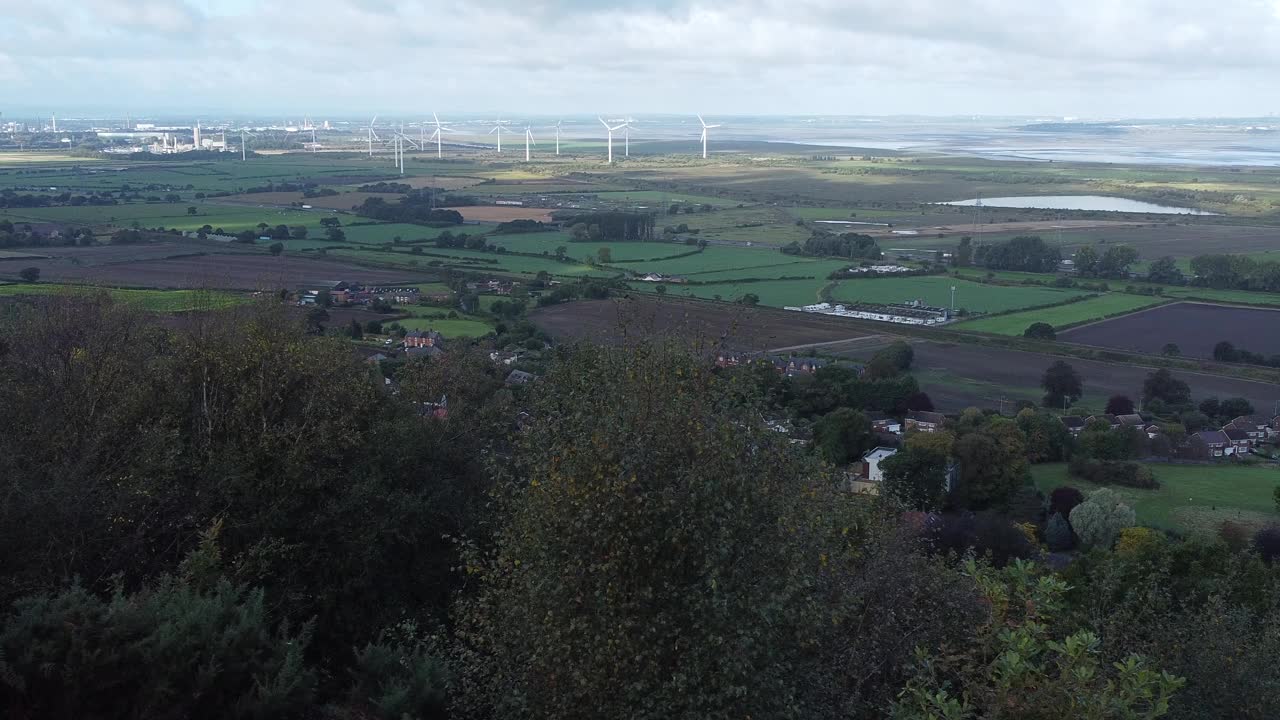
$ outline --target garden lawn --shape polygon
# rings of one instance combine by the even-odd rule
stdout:
[[[1224,521],[1231,520],[1257,526],[1280,521],[1273,496],[1274,488],[1280,485],[1280,470],[1274,466],[1225,464],[1185,465],[1151,464],[1150,468],[1161,485],[1156,491],[1118,487],[1112,488],[1134,508],[1139,523],[1161,528],[1211,533],[1215,533]],[[1099,487],[1068,475],[1065,463],[1033,465],[1032,474],[1036,487],[1046,494],[1064,484],[1089,492]]]
[[[935,307],[951,307],[951,287],[957,287],[955,299],[957,309],[966,309],[972,312],[1001,312],[1061,302],[1088,294],[1083,291],[1021,286],[1004,286],[976,283],[945,276],[920,276],[899,278],[869,278],[840,281],[832,295],[835,302],[904,303],[920,299],[927,305]],[[1019,330],[1025,329],[1025,323]]]
[[[960,323],[956,329],[1005,335],[1022,335],[1031,324],[1039,322],[1047,323],[1059,329],[1134,311],[1168,301],[1160,297],[1133,295],[1121,293],[1110,293],[1064,305],[987,318],[981,318]]]

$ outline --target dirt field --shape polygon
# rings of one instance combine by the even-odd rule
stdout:
[[[557,339],[581,339],[611,343],[623,337],[676,337],[709,343],[723,342],[729,348],[742,351],[776,350],[808,345],[874,338],[875,334],[838,318],[804,314],[764,308],[749,308],[701,302],[689,302],[636,294],[622,299],[574,302],[537,309],[530,314],[531,320]]]
[[[503,222],[521,219],[526,219],[549,223],[552,219],[550,210],[512,206],[461,206],[452,208],[461,213],[465,220],[483,222]]]
[[[408,281],[419,282],[430,279],[412,272],[372,269],[323,260],[262,255],[206,255],[200,256],[93,265],[75,264],[65,259],[35,261],[21,265],[39,267],[43,281],[73,282],[125,287],[232,289],[239,290],[270,290],[322,284],[346,280],[378,284],[389,284]],[[16,263],[0,264],[0,279],[16,279],[20,268]]]
[[[254,206],[291,206],[294,202],[312,206],[318,209],[342,210],[348,211],[368,198],[379,197],[391,202],[400,197],[399,195],[355,192],[345,192],[335,196],[305,198],[301,192],[267,192],[236,195],[218,198],[211,202],[222,204]]]
[[[949,237],[953,236],[1006,233],[1040,234],[1047,237],[1056,231],[1101,230],[1147,226],[1152,223],[1096,220],[1062,220],[1058,221],[1024,221],[993,223],[986,223],[976,226],[971,223],[959,223],[908,228],[917,235],[902,235],[902,229],[883,228],[861,225],[847,225],[817,222],[816,225],[838,232],[857,232],[876,237],[889,237],[908,242],[914,237],[935,237],[940,234]]]
[[[1070,342],[1153,354],[1159,353],[1166,343],[1177,344],[1183,355],[1201,358],[1212,358],[1214,345],[1223,340],[1232,342],[1236,347],[1269,356],[1280,354],[1280,311],[1184,302],[1160,307],[1068,330],[1060,334],[1059,339]]]
[[[999,409],[1001,398],[1005,399],[1004,410],[1009,413],[1019,399],[1037,401],[1044,394],[1039,385],[1044,370],[1059,358],[1048,355],[974,345],[916,340],[913,372],[940,411],[955,412],[970,406]],[[1143,382],[1152,369],[1075,359],[1066,359],[1083,378],[1085,394],[1080,405],[1100,413],[1110,395],[1123,394],[1135,399],[1140,395]],[[1280,385],[1175,370],[1175,375],[1189,384],[1194,399],[1216,396],[1221,398],[1245,397],[1261,412],[1270,412],[1280,400]],[[824,351],[829,354],[866,359],[878,348],[865,343],[853,348],[833,346]]]

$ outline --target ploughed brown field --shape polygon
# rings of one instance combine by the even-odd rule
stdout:
[[[392,202],[402,197],[394,194],[376,193],[346,192],[333,196],[307,198],[300,192],[266,192],[243,194],[217,198],[218,204],[226,204],[260,206],[290,206],[294,203],[309,205],[314,208],[349,211],[355,206],[362,204],[365,199],[376,197]]]
[[[1183,302],[1158,307],[1064,331],[1058,337],[1069,342],[1154,354],[1158,354],[1167,343],[1177,344],[1182,355],[1201,358],[1212,358],[1214,346],[1221,341],[1229,341],[1237,347],[1267,356],[1280,355],[1280,310],[1272,310]]]
[[[874,342],[878,334],[840,318],[763,308],[752,308],[635,294],[608,300],[573,302],[536,309],[529,314],[533,322],[557,339],[617,342],[625,338],[674,338],[710,345],[723,344],[726,348],[739,351],[785,350],[794,348],[796,352],[821,351],[825,344],[841,342]]]
[[[551,211],[546,209],[511,206],[461,206],[450,208],[461,213],[465,220],[481,222],[504,222],[521,219],[549,222],[552,220]]]
[[[1018,400],[1037,401],[1044,394],[1039,386],[1044,370],[1062,358],[1081,375],[1085,392],[1084,403],[1100,412],[1110,396],[1120,394],[1136,399],[1140,396],[1144,380],[1154,369],[1132,365],[1124,365],[978,345],[915,339],[912,343],[915,353],[912,372],[940,411],[957,412],[971,406],[999,409],[1004,398],[1003,410],[1010,413]],[[1175,370],[1174,376],[1188,383],[1195,401],[1212,396],[1221,398],[1244,397],[1260,412],[1270,412],[1280,400],[1280,385],[1269,383]],[[826,354],[866,360],[880,347],[874,344],[863,343],[849,346],[835,345],[822,350]]]
[[[223,254],[147,260],[101,265],[76,264],[67,259],[59,259],[0,264],[0,279],[17,279],[20,268],[33,266],[41,269],[41,281],[86,283],[118,287],[230,289],[239,290],[268,290],[316,285],[341,281],[353,281],[371,284],[393,284],[403,282],[420,282],[431,279],[408,271],[363,268],[340,262],[302,258]]]

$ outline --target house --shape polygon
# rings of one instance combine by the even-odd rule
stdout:
[[[864,454],[862,458],[862,476],[869,482],[877,484],[883,482],[884,476],[881,464],[884,460],[897,454],[898,450],[893,448],[878,447]]]
[[[1121,426],[1143,428],[1145,424],[1145,422],[1141,415],[1135,414],[1126,414],[1122,415],[1116,416],[1116,420]]]
[[[827,366],[827,362],[816,358],[793,358],[784,359],[775,359],[774,363],[786,377],[795,377],[801,375],[812,375],[822,368]]]
[[[1201,431],[1192,436],[1201,442],[1203,442],[1206,447],[1207,452],[1210,457],[1222,457],[1234,454],[1234,447],[1230,438],[1223,431]]]
[[[447,420],[448,416],[448,404],[447,395],[442,395],[440,402],[423,402],[417,403],[417,411],[420,416],[426,418],[432,418],[442,420]]]
[[[1234,418],[1229,425],[1245,431],[1256,444],[1269,438],[1274,433],[1273,422],[1262,416],[1254,415]]]
[[[1154,439],[1163,434],[1163,430],[1159,425],[1153,424],[1148,424],[1143,429],[1143,430],[1149,439]]]
[[[509,386],[521,385],[525,385],[537,379],[534,374],[519,370],[514,370],[506,377],[505,384]]]
[[[405,356],[411,359],[416,358],[435,358],[444,354],[443,349],[437,346],[414,346],[405,348]]]
[[[873,430],[884,433],[901,434],[902,430],[902,424],[897,420],[881,412],[871,411],[863,414],[871,421]]]
[[[510,366],[519,360],[521,356],[521,352],[509,351],[495,351],[490,353],[489,357],[491,361],[498,365],[503,365]]]
[[[934,412],[920,411],[911,411],[907,413],[904,421],[905,429],[909,431],[914,430],[920,432],[937,432],[941,430],[946,418],[943,414]]]
[[[1108,414],[1102,415],[1095,415],[1087,417],[1085,423],[1087,427],[1095,422],[1099,421],[1106,422],[1109,426],[1109,430],[1115,430],[1121,427],[1121,423],[1116,416]]]
[[[444,343],[444,339],[441,334],[433,330],[415,331],[407,333],[402,343],[406,349],[410,348],[425,347],[442,347]]]
[[[1063,416],[1059,418],[1061,422],[1072,436],[1077,436],[1085,429],[1086,423],[1085,419],[1079,416]]]
[[[1222,432],[1230,441],[1235,454],[1240,455],[1248,454],[1255,444],[1254,440],[1250,436],[1246,431],[1229,426],[1230,429],[1224,429]]]

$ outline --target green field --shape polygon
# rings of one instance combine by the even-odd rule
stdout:
[[[1172,465],[1157,464],[1149,466],[1163,487],[1157,490],[1143,490],[1119,487],[1113,489],[1133,507],[1141,524],[1187,531],[1215,532],[1223,521],[1230,520],[1259,525],[1280,521],[1272,493],[1280,481],[1280,470],[1273,466],[1245,466],[1225,464],[1207,465]],[[1098,487],[1068,475],[1066,464],[1033,465],[1032,474],[1036,487],[1047,494],[1058,486],[1069,485],[1088,492]]]
[[[1065,301],[1071,298],[1086,295],[1084,291],[1033,287],[1014,287],[976,283],[944,276],[924,276],[900,278],[871,278],[840,281],[832,295],[834,301],[885,303],[903,303],[918,299],[932,307],[951,307],[951,288],[956,286],[955,303],[957,309],[963,308],[973,312],[1001,312]]]
[[[667,295],[738,302],[747,292],[757,295],[760,304],[773,307],[800,306],[819,302],[819,291],[831,281],[820,278],[813,280],[778,280],[744,283],[719,283],[707,285],[667,285]],[[655,292],[655,283],[634,282],[628,284],[634,289],[644,292]]]
[[[233,293],[201,290],[152,290],[105,288],[77,285],[43,284],[0,284],[0,297],[59,295],[92,295],[99,292],[105,292],[115,301],[136,306],[144,310],[163,313],[218,309],[249,301],[247,296]]]
[[[1065,305],[961,322],[956,329],[1005,335],[1021,335],[1032,323],[1045,322],[1057,328],[1107,317],[1120,313],[1130,312],[1164,302],[1162,298],[1119,293],[1109,293]]]

